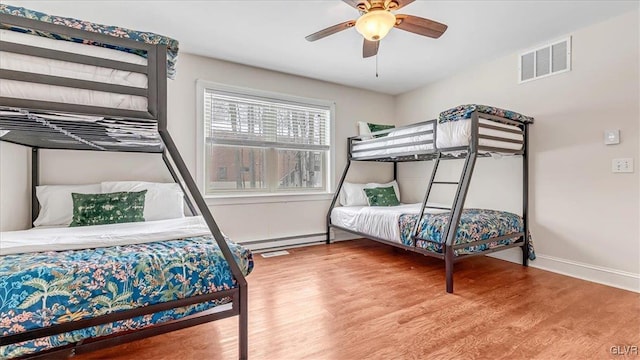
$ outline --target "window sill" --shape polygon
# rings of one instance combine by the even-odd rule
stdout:
[[[243,194],[213,195],[205,196],[206,203],[211,206],[226,205],[256,204],[271,203],[305,202],[314,201],[323,201],[332,200],[334,193],[275,193],[273,194]]]

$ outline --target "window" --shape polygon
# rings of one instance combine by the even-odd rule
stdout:
[[[316,192],[325,193],[330,190],[330,128],[334,105],[326,102],[231,87],[198,81],[198,93],[202,101],[199,105],[201,113],[200,149],[201,154],[198,173],[204,195],[245,194],[283,194]]]

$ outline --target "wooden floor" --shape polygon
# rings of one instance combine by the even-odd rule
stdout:
[[[633,293],[491,258],[477,257],[456,264],[455,295],[444,292],[444,264],[439,260],[399,250],[367,240],[358,240],[291,250],[292,255],[265,259],[257,255],[255,271],[249,276],[249,354],[252,359],[590,359],[625,358],[611,353],[612,346],[640,346],[640,294]],[[237,359],[237,318],[231,318],[75,357],[74,359]]]

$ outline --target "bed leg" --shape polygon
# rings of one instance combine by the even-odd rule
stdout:
[[[330,228],[328,227],[327,226],[326,237],[326,244],[331,244],[330,232]]]
[[[244,360],[248,359],[248,296],[248,291],[246,286],[244,286],[239,288],[240,302],[239,325],[239,359]]]
[[[522,263],[523,266],[528,266],[529,256],[529,236],[525,235],[524,234],[524,239],[522,249],[523,256]]]
[[[445,260],[446,282],[446,293],[453,293],[453,282],[454,260],[454,252],[452,246],[445,246]]]

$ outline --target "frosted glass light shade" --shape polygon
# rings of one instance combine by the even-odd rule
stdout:
[[[355,25],[357,31],[366,39],[370,41],[378,41],[385,37],[394,25],[395,25],[396,21],[395,15],[386,10],[373,10],[359,17]]]

